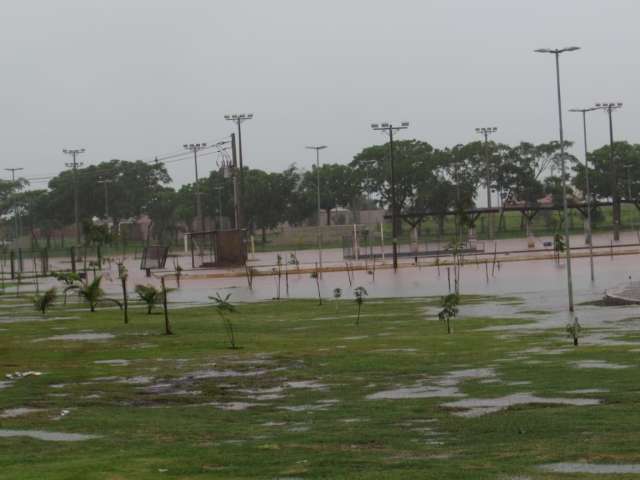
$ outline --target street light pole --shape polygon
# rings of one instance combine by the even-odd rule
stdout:
[[[571,258],[567,197],[566,178],[566,161],[565,157],[562,112],[561,92],[560,83],[560,70],[559,57],[561,53],[575,51],[580,48],[576,46],[559,49],[539,49],[534,51],[537,53],[550,53],[555,56],[557,96],[558,104],[559,126],[560,155],[561,159],[562,188],[563,202],[563,218],[566,248],[567,282],[568,291],[569,309],[570,314],[573,315],[574,309],[573,288],[572,281]],[[574,324],[578,321],[574,316],[573,320]]]
[[[621,210],[620,207],[620,196],[618,190],[618,162],[614,154],[614,144],[613,133],[612,112],[622,107],[623,104],[619,102],[612,102],[610,103],[596,103],[596,108],[604,110],[608,114],[609,124],[610,147],[609,152],[610,162],[610,166],[612,174],[612,210],[613,216],[614,238],[615,241],[619,241],[620,237]]]
[[[238,135],[238,148],[239,170],[239,188],[238,223],[237,228],[242,228],[244,225],[244,187],[243,164],[242,137],[242,133],[241,124],[245,121],[253,119],[253,113],[246,114],[228,114],[224,116],[225,120],[232,121],[237,125]]]
[[[322,268],[322,246],[321,223],[321,205],[320,182],[320,161],[319,157],[320,151],[328,147],[325,145],[318,146],[306,146],[307,149],[315,150],[316,154],[316,161],[317,183],[317,208],[318,210],[317,227],[318,259],[319,267]]]
[[[596,107],[590,107],[592,108],[572,109],[568,110],[571,112],[582,113],[583,127],[584,150],[585,164],[585,186],[587,202],[587,228],[586,241],[589,245],[590,267],[590,275],[592,284],[595,280],[594,271],[593,249],[592,230],[591,203],[588,157],[587,137],[586,118],[586,113],[599,109]]]
[[[476,133],[483,135],[484,139],[484,152],[486,168],[486,178],[487,200],[487,207],[489,210],[492,206],[491,191],[491,172],[488,151],[488,139],[489,135],[497,131],[497,127],[483,127],[475,129]],[[488,211],[488,221],[489,239],[493,239],[494,234],[493,219],[493,214]]]
[[[199,187],[198,169],[197,156],[198,151],[206,148],[207,144],[205,143],[197,143],[195,144],[184,144],[183,147],[188,150],[192,151],[194,156],[195,174],[195,185],[196,207],[196,215],[200,218],[201,226],[201,232],[205,232],[205,223],[203,213],[202,211],[201,198]]]
[[[17,204],[14,203],[14,242],[17,242],[19,235],[19,226],[18,211]],[[15,176],[15,172],[25,170],[21,167],[19,168],[5,168],[6,171],[10,171],[12,178],[12,184],[16,182]]]
[[[74,219],[76,234],[76,240],[77,244],[80,244],[81,235],[80,231],[79,218],[78,193],[77,174],[77,168],[83,164],[78,162],[77,162],[76,158],[78,154],[84,153],[86,149],[82,148],[77,149],[63,149],[63,153],[68,154],[72,156],[72,162],[64,164],[68,167],[72,168],[73,173],[74,215]]]
[[[108,184],[113,183],[113,181],[109,179],[104,179],[102,180],[98,180],[97,183],[102,184],[104,185],[105,207],[105,219],[107,219],[107,221],[109,217],[108,202]]]
[[[393,136],[394,132],[409,128],[409,122],[402,122],[398,127],[386,122],[379,124],[371,124],[371,128],[376,131],[381,131],[389,135],[389,146],[391,170],[391,199],[392,221],[392,233],[393,263],[394,272],[396,272],[398,267],[398,250],[397,246],[398,226],[398,217],[399,213],[397,207],[395,172],[393,141]]]

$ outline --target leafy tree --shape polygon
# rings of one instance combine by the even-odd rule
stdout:
[[[416,140],[402,140],[394,142],[394,164],[396,183],[396,200],[401,210],[415,206],[417,190],[432,174],[437,163],[432,146],[428,143]],[[379,205],[389,208],[391,204],[391,170],[389,144],[367,147],[354,157],[350,165],[356,173],[357,178],[361,179],[364,191],[374,195],[379,199]]]
[[[362,191],[359,172],[347,165],[333,164],[322,164],[319,169],[320,191],[320,206],[326,213],[326,224],[331,225],[331,218],[330,211],[338,207],[352,207]],[[317,209],[318,170],[315,164],[311,170],[305,173],[302,180],[301,190],[309,200],[309,203],[314,203]]]

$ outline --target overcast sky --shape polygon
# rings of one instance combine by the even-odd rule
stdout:
[[[615,137],[639,143],[634,121],[638,116],[640,2],[632,0],[440,0],[313,0],[3,0],[0,21],[0,57],[1,63],[0,120],[2,168],[21,166],[27,178],[55,175],[69,159],[60,151],[66,147],[85,147],[84,164],[93,164],[114,158],[136,160],[179,151],[184,143],[222,140],[234,127],[223,119],[224,113],[251,112],[256,117],[242,126],[246,166],[278,171],[293,163],[308,169],[315,157],[304,145],[327,144],[322,161],[346,163],[364,147],[385,140],[368,126],[373,122],[409,120],[411,127],[401,137],[421,139],[439,148],[478,139],[474,127],[498,126],[495,140],[512,144],[524,140],[542,142],[557,139],[558,127],[553,56],[532,53],[535,48],[577,45],[583,49],[560,57],[564,108],[592,106],[597,101],[623,101],[625,107],[614,115]],[[590,143],[594,148],[608,141],[606,114],[596,111],[590,115]],[[169,170],[177,185],[193,179],[192,161],[169,164]],[[566,113],[565,126],[567,139],[583,142],[579,115]],[[215,169],[215,155],[201,158],[200,171]]]

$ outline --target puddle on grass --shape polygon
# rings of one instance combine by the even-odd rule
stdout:
[[[599,399],[553,398],[538,397],[530,393],[519,393],[496,398],[480,399],[466,399],[445,403],[442,406],[457,410],[453,412],[454,415],[469,418],[482,416],[488,414],[495,413],[513,406],[520,405],[534,404],[555,405],[588,406],[597,405],[601,403]]]
[[[611,363],[606,361],[600,360],[586,360],[582,361],[569,362],[574,368],[589,369],[625,369],[630,367],[630,365],[626,365]]]
[[[320,383],[314,380],[307,380],[305,381],[289,381],[284,383],[284,386],[288,388],[299,389],[324,390],[328,389],[328,385]]]
[[[576,473],[599,474],[605,475],[608,474],[640,474],[640,464],[604,464],[582,463],[554,463],[552,464],[542,465],[538,468],[550,472],[571,474]]]
[[[130,361],[129,360],[119,359],[114,359],[112,360],[99,360],[92,362],[95,364],[101,365],[118,366],[126,366],[130,365]]]
[[[186,380],[195,379],[197,380],[211,378],[243,377],[247,377],[258,376],[266,374],[269,371],[265,369],[260,369],[244,372],[237,371],[228,369],[224,370],[206,369],[208,370],[200,370],[191,372],[186,376],[181,378],[180,380]]]
[[[6,419],[9,418],[16,418],[22,416],[29,415],[29,414],[43,411],[45,410],[37,408],[21,407],[13,408],[7,409],[0,413],[0,418]]]
[[[464,395],[459,392],[457,387],[418,386],[417,386],[413,387],[406,387],[381,391],[373,394],[367,395],[367,399],[371,400],[390,399],[414,399],[427,398],[450,397],[459,397]]]
[[[472,369],[456,370],[435,378],[428,384],[424,381],[418,382],[410,387],[402,387],[378,392],[365,397],[370,400],[391,399],[409,399],[430,398],[453,397],[460,397],[465,396],[458,388],[459,384],[468,380],[481,380],[493,379],[496,377],[495,370],[491,368]]]
[[[56,432],[33,430],[14,430],[0,429],[0,438],[23,437],[27,437],[44,441],[65,442],[84,441],[101,437],[96,435],[80,434]]]
[[[98,341],[109,340],[115,338],[114,334],[106,333],[79,333],[75,334],[71,334],[57,335],[40,339],[33,340],[33,342],[52,341]]]
[[[608,393],[609,391],[608,389],[592,388],[586,388],[584,389],[578,389],[566,391],[563,393],[574,394],[591,394],[604,393]]]
[[[247,402],[243,402],[237,401],[239,402],[223,402],[225,403],[217,402],[212,402],[206,405],[211,405],[217,408],[222,410],[233,411],[243,411],[248,409],[252,407],[264,405],[262,404],[253,403]]]

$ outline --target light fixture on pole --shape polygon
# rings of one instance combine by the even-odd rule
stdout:
[[[569,312],[573,317],[574,307],[571,263],[571,252],[569,232],[569,226],[566,181],[566,163],[564,147],[564,139],[562,115],[561,89],[560,86],[560,71],[559,56],[563,53],[579,50],[580,47],[572,46],[559,49],[538,49],[534,51],[537,53],[544,53],[553,54],[555,58],[556,70],[556,79],[559,125],[559,134],[562,184],[564,228],[566,249],[567,289],[568,287]],[[574,317],[573,322],[575,327],[578,318]]]
[[[321,223],[321,205],[320,182],[320,167],[319,152],[327,147],[325,144],[320,146],[306,146],[307,149],[315,150],[316,154],[316,162],[317,184],[317,208],[318,210],[317,227],[318,259],[319,264],[319,268],[322,268],[322,246]]]
[[[593,283],[595,279],[594,272],[593,248],[592,229],[591,206],[591,197],[589,176],[588,153],[586,118],[586,113],[596,110],[598,110],[598,107],[590,107],[592,108],[572,109],[568,111],[582,114],[583,126],[584,153],[585,163],[585,191],[587,206],[587,228],[586,241],[589,245],[590,267],[590,278]]]
[[[77,177],[77,168],[83,165],[77,161],[77,155],[81,154],[85,152],[85,148],[79,148],[77,149],[63,149],[63,153],[71,155],[72,159],[72,163],[66,163],[65,166],[72,168],[73,176],[74,211],[74,220],[76,235],[76,241],[78,245],[80,244],[81,234],[79,222],[78,188]]]
[[[389,135],[389,146],[391,170],[391,199],[392,221],[392,232],[393,264],[394,272],[397,271],[398,265],[398,252],[397,245],[398,241],[397,237],[398,233],[398,218],[399,214],[396,195],[394,153],[393,146],[394,131],[395,132],[409,128],[409,122],[403,122],[398,126],[387,122],[379,124],[375,123],[371,124],[371,128],[376,131],[380,131]]]
[[[247,114],[243,113],[241,114],[228,114],[224,116],[225,120],[232,121],[237,125],[238,135],[238,149],[239,171],[239,188],[238,223],[237,228],[242,228],[244,225],[244,183],[243,164],[242,133],[241,124],[245,121],[253,119],[253,114],[251,113]]]
[[[612,179],[612,205],[614,236],[614,241],[619,241],[620,237],[621,212],[620,197],[618,190],[618,162],[614,154],[614,147],[613,130],[612,115],[613,111],[621,108],[623,104],[620,102],[609,102],[605,103],[596,103],[595,107],[603,110],[608,114],[610,143],[609,154],[610,163],[609,168],[611,169]]]
[[[481,127],[475,129],[476,132],[484,137],[484,152],[486,172],[487,205],[487,209],[491,209],[492,205],[491,190],[491,171],[488,150],[488,136],[498,131],[497,127]],[[492,239],[494,235],[493,220],[493,214],[488,211],[488,223],[489,239]]]
[[[195,187],[194,187],[196,199],[196,215],[200,218],[201,226],[201,232],[205,232],[205,224],[203,212],[202,213],[201,198],[199,188],[198,166],[197,157],[198,152],[203,149],[208,145],[205,143],[199,143],[191,144],[184,144],[183,146],[184,148],[193,152],[194,157],[195,171]]]

